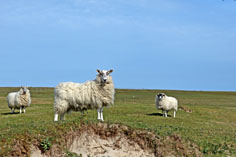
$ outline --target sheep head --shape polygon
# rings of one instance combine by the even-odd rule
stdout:
[[[101,70],[97,69],[98,75],[100,79],[102,84],[105,84],[110,76],[110,72],[111,73],[114,71],[112,69],[108,71],[106,70]]]
[[[159,99],[157,100],[161,100],[167,95],[165,93],[159,93],[155,96]]]
[[[28,89],[29,88],[25,86],[21,86],[20,91],[21,96],[22,95],[26,94],[26,93]]]

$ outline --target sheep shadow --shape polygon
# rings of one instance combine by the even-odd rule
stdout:
[[[8,112],[6,113],[1,113],[1,115],[9,115],[20,114],[20,112],[16,112],[12,113],[13,112]]]
[[[161,113],[151,113],[149,114],[145,114],[148,116],[159,116],[163,117],[163,114]],[[167,115],[167,117],[171,117],[171,115]]]

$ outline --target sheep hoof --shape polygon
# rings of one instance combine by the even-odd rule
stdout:
[[[100,119],[97,120],[100,122],[104,122],[104,120]]]

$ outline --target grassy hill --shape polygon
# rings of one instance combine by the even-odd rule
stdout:
[[[195,143],[199,148],[203,155],[209,156],[236,155],[236,92],[210,92],[188,91],[160,90],[138,90],[116,89],[116,97],[114,106],[104,109],[104,118],[105,122],[110,124],[117,123],[125,125],[135,129],[142,129],[150,131],[163,138],[172,135],[177,135],[187,142]],[[54,93],[52,88],[31,88],[31,93],[32,103],[30,107],[26,109],[26,114],[19,114],[17,109],[15,114],[11,114],[6,101],[6,97],[9,92],[16,91],[20,88],[0,88],[0,156],[4,156],[11,155],[15,153],[26,154],[31,144],[37,145],[40,144],[50,149],[51,144],[62,142],[63,137],[68,130],[75,130],[80,127],[79,123],[97,123],[96,119],[97,115],[96,111],[89,111],[88,114],[83,116],[81,113],[75,112],[66,115],[66,121],[55,123],[53,121],[54,114],[53,109]],[[174,96],[179,100],[179,105],[187,110],[178,110],[176,118],[172,118],[173,112],[169,112],[169,118],[162,117],[161,111],[156,110],[154,103],[156,93],[164,91],[167,95]]]

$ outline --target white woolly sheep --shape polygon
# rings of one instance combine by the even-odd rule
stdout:
[[[22,113],[22,108],[24,113],[26,112],[26,107],[30,106],[31,102],[30,92],[28,88],[26,87],[21,87],[19,91],[17,92],[13,92],[8,94],[7,99],[8,105],[12,112],[13,114],[15,109],[20,109],[20,113]]]
[[[173,117],[177,116],[176,115],[176,114],[178,107],[178,100],[176,98],[168,96],[164,93],[158,93],[156,96],[156,107],[157,109],[161,109],[164,117],[167,117],[168,111],[173,110],[174,110],[174,114]]]
[[[60,116],[60,120],[65,120],[64,115],[69,112],[72,111],[78,111],[83,112],[84,110],[93,109],[97,109],[98,115],[98,120],[104,121],[103,118],[103,107],[110,106],[108,105],[114,104],[114,97],[115,91],[113,82],[112,78],[109,74],[113,72],[113,70],[105,71],[107,70],[97,70],[98,74],[95,80],[89,81],[86,82],[81,84],[79,83],[67,82],[61,83],[55,87],[55,92],[54,109],[55,113],[54,117],[54,121],[58,121],[58,116]]]

